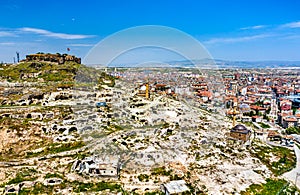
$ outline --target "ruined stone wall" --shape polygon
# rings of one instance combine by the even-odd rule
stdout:
[[[59,64],[63,64],[67,61],[71,61],[75,62],[79,64],[81,64],[81,58],[78,58],[74,56],[70,55],[62,54],[64,55],[56,54],[29,54],[31,55],[26,55],[26,57],[25,61],[41,61],[54,62]]]

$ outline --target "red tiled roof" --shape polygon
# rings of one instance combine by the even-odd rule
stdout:
[[[199,96],[204,97],[211,97],[212,95],[212,93],[208,91],[200,91],[196,94]]]
[[[257,119],[257,118],[261,118],[261,116],[255,115],[257,116],[252,116],[252,118]]]
[[[165,87],[167,85],[165,84],[157,84],[154,86],[159,87]]]
[[[254,110],[265,110],[267,109],[256,105],[251,105],[250,108]]]
[[[286,121],[289,122],[297,122],[297,118],[292,116],[290,117],[286,117],[282,119]]]
[[[276,131],[268,131],[268,137],[280,136],[280,134]]]

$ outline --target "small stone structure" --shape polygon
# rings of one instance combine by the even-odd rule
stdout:
[[[249,140],[251,135],[251,131],[246,128],[245,126],[241,125],[237,125],[231,129],[230,132],[230,138],[237,140],[239,140],[245,142]]]
[[[177,194],[181,194],[181,193],[189,191],[189,189],[186,185],[186,182],[183,180],[174,180],[176,181],[171,181],[168,183],[162,184],[161,187],[162,192],[166,194],[166,195]]]
[[[118,177],[120,169],[120,167],[119,158],[106,156],[104,157],[90,156],[92,157],[87,157],[82,160],[77,160],[73,163],[72,170],[78,172],[78,173],[82,173],[86,175],[98,177]]]

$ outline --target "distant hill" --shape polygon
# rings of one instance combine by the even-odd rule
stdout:
[[[233,61],[219,60],[215,60],[216,64],[221,67],[230,67],[230,66],[238,68],[273,68],[296,67],[300,67],[300,61]]]
[[[209,65],[215,65],[212,67],[223,68],[284,68],[299,67],[300,69],[300,61],[232,61],[216,59],[215,60],[211,59],[204,59],[202,60],[185,61],[179,61],[167,62],[170,64],[174,66],[185,67],[191,67],[195,66],[195,64],[200,66],[202,65],[205,67],[204,65],[208,66]]]
[[[191,68],[195,67],[212,68],[300,68],[300,61],[233,61],[217,59],[203,59],[201,60],[195,60],[187,61],[189,60],[179,61],[171,61],[159,63],[150,63],[144,64],[138,63],[134,64],[134,63],[118,65],[116,64],[110,66],[112,67],[142,67],[140,66],[147,67],[180,67]]]

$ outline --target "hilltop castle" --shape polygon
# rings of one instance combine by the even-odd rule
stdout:
[[[40,61],[55,62],[59,64],[63,64],[67,61],[71,61],[75,62],[79,64],[81,64],[81,58],[77,58],[76,56],[66,54],[62,54],[56,53],[58,54],[53,54],[47,53],[49,54],[40,53],[36,53],[38,54],[32,54],[26,55],[26,59],[23,61]]]

